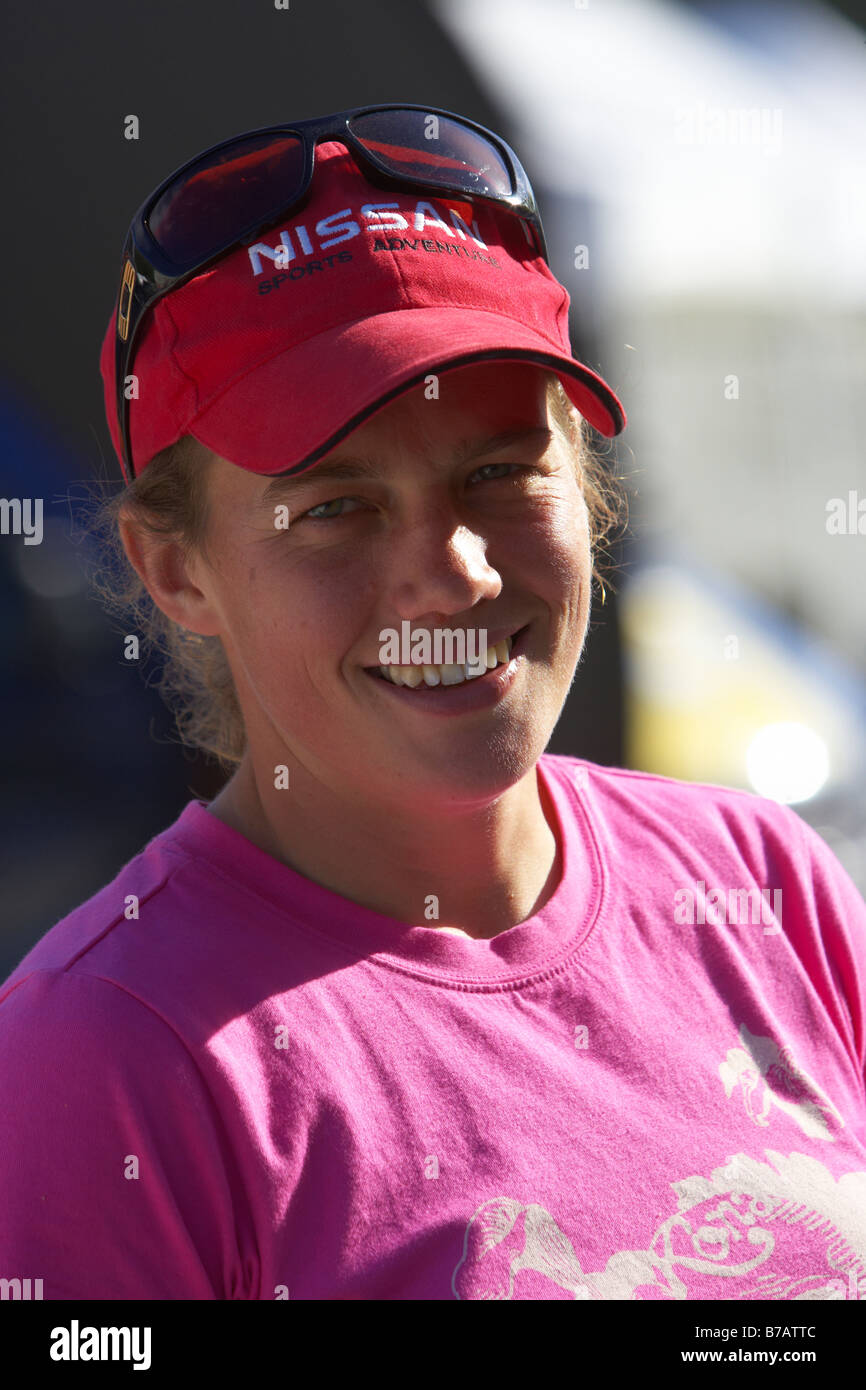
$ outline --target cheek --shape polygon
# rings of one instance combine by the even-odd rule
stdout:
[[[329,563],[323,554],[300,560],[275,551],[269,555],[258,554],[235,563],[222,579],[223,609],[232,646],[245,667],[249,679],[262,695],[267,690],[269,702],[287,692],[306,696],[332,678],[342,658],[368,626],[369,575],[343,563]]]
[[[576,487],[562,495],[552,496],[546,505],[535,512],[522,534],[518,563],[528,572],[535,572],[540,582],[546,582],[560,590],[564,599],[572,598],[576,588],[588,582],[591,570],[591,553],[588,511],[582,496]]]
[[[255,684],[258,675],[267,665],[268,653],[276,655],[289,627],[286,620],[287,606],[281,599],[279,582],[274,570],[273,559],[259,549],[251,547],[247,551],[230,537],[221,551],[215,595],[222,626],[221,637],[232,665],[240,664]]]

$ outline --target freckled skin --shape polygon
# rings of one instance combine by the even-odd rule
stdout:
[[[335,892],[401,921],[435,928],[423,915],[426,894],[440,895],[440,923],[490,937],[536,912],[557,886],[560,861],[548,811],[540,799],[535,766],[561,713],[583,646],[589,618],[591,559],[588,517],[569,448],[548,416],[545,373],[528,363],[483,363],[440,374],[438,400],[426,399],[422,385],[393,400],[328,455],[372,454],[382,470],[382,478],[323,481],[291,499],[290,529],[278,531],[259,501],[270,480],[216,457],[209,480],[211,568],[199,555],[184,563],[176,547],[138,537],[121,525],[128,552],[160,607],[188,629],[221,636],[231,666],[249,740],[244,762],[209,810],[262,848]],[[509,693],[494,707],[443,721],[398,707],[361,668],[378,662],[379,632],[407,620],[417,629],[532,626],[525,665]],[[555,431],[551,445],[515,446],[458,467],[451,450],[460,438],[536,424]],[[283,763],[290,769],[290,789],[274,789],[274,768]]]

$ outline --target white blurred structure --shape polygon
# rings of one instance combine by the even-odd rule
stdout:
[[[602,352],[597,365],[623,400],[630,422],[617,456],[639,492],[635,534],[684,542],[705,562],[796,614],[866,673],[866,443],[866,34],[822,4],[718,6],[713,21],[696,10],[651,0],[438,0],[436,12],[485,88],[510,118],[514,143],[539,193],[554,268]],[[827,510],[854,493],[854,529],[830,535]],[[588,246],[589,270],[574,269],[575,247]]]

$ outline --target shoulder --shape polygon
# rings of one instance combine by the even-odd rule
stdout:
[[[568,797],[599,847],[613,884],[625,895],[621,902],[656,901],[659,893],[698,885],[702,892],[719,891],[725,895],[763,889],[770,893],[786,939],[829,1009],[836,1011],[842,999],[861,1068],[866,1057],[866,900],[825,839],[791,807],[740,789],[711,784],[689,783],[654,774],[599,765],[574,757],[544,755],[543,765],[560,790],[560,805]]]
[[[562,799],[581,811],[591,825],[593,833],[622,855],[635,854],[634,866],[662,859],[669,865],[684,860],[692,867],[717,867],[720,872],[732,871],[737,864],[744,864],[760,882],[784,883],[790,890],[811,901],[814,908],[832,899],[866,923],[866,902],[827,843],[794,808],[740,788],[684,781],[652,773],[601,765],[576,757],[544,754],[541,760],[546,773],[554,780]]]
[[[720,826],[757,824],[797,832],[805,823],[788,807],[744,789],[709,783],[691,782],[644,771],[597,764],[586,759],[557,754],[544,754],[540,760],[562,788],[570,793],[586,793],[599,807],[605,806],[637,821],[649,822],[654,814],[664,816],[674,813],[693,821]]]
[[[83,976],[112,975],[119,961],[128,957],[141,935],[142,914],[148,905],[159,904],[160,912],[150,916],[150,930],[157,921],[170,922],[176,880],[183,877],[191,862],[175,835],[176,828],[185,813],[175,823],[149,841],[139,853],[122,866],[113,879],[51,926],[36,942],[0,986],[0,1007],[8,995],[33,974]],[[156,935],[148,944],[152,947],[158,946],[158,925]]]

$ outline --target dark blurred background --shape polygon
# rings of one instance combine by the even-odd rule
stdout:
[[[0,979],[48,928],[107,881],[193,798],[214,796],[225,778],[216,766],[180,748],[170,718],[87,586],[87,540],[73,520],[82,480],[120,479],[103,412],[98,350],[115,301],[121,247],[130,218],[152,186],[197,151],[243,130],[368,102],[402,100],[455,110],[501,132],[523,158],[538,195],[555,273],[571,291],[573,351],[610,381],[630,416],[624,437],[599,443],[610,468],[629,477],[632,525],[613,551],[620,574],[595,610],[585,656],[549,749],[673,776],[745,787],[790,803],[825,836],[863,892],[866,885],[866,658],[863,639],[866,520],[863,369],[866,364],[866,217],[862,157],[866,133],[866,33],[852,5],[571,3],[567,0],[291,1],[287,9],[239,0],[152,1],[143,9],[94,0],[82,7],[49,1],[7,13],[3,54],[5,330],[0,341],[0,496],[45,499],[42,544],[0,534],[2,755]],[[830,532],[827,519],[832,498],[846,499],[847,530]],[[140,139],[123,138],[128,115],[139,117]],[[589,247],[589,267],[577,269],[579,246]]]

